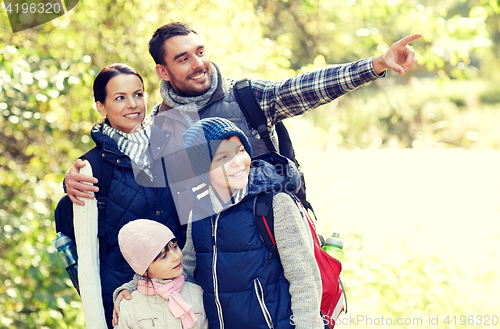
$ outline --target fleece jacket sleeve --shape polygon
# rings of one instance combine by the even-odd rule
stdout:
[[[183,262],[184,274],[188,282],[197,283],[194,278],[194,274],[196,267],[196,254],[192,238],[192,217],[191,219],[192,214],[189,214],[189,220],[187,226],[186,242],[184,247],[182,251],[183,253]]]
[[[324,329],[324,324],[320,314],[320,307],[322,292],[321,279],[319,269],[315,260],[314,255],[309,242],[308,232],[306,229],[305,224],[295,202],[286,193],[277,193],[273,200],[274,228],[277,247],[279,252],[284,271],[284,274],[290,285],[289,290],[291,297],[291,305],[293,316],[291,322],[295,325],[297,329]]]

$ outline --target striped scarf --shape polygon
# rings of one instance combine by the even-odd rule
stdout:
[[[153,181],[153,176],[150,167],[151,162],[148,151],[150,135],[151,135],[151,121],[150,116],[146,116],[145,120],[141,126],[141,129],[136,129],[134,132],[128,133],[115,129],[105,122],[103,124],[102,132],[116,142],[119,150],[130,158],[133,163],[147,174],[151,181]]]

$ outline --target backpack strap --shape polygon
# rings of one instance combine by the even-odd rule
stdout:
[[[264,113],[256,100],[251,88],[250,80],[246,79],[242,79],[235,83],[234,88],[237,101],[246,119],[253,128],[257,130],[261,138],[270,152],[278,152],[271,140],[269,131],[267,127],[267,120]]]
[[[345,313],[347,313],[347,298],[344,286],[341,280],[340,275],[339,278],[339,283],[342,290],[343,297],[344,297]]]
[[[73,219],[73,203],[67,194],[59,200],[54,213],[54,217],[56,232],[60,232],[69,237],[73,242],[76,241],[75,237]]]
[[[276,243],[275,239],[274,230],[274,220],[273,209],[272,205],[274,193],[260,193],[255,197],[253,210],[256,224],[257,228],[262,239],[266,247],[270,252],[272,257],[277,261],[280,266],[282,266]]]
[[[98,233],[100,256],[101,262],[105,260],[106,250],[106,203],[110,188],[111,182],[113,175],[113,170],[114,166],[109,162],[104,160],[99,148],[97,146],[92,149],[80,157],[81,159],[85,159],[89,161],[92,167],[94,177],[98,179],[99,192],[95,193],[95,196],[97,200],[98,212]]]
[[[257,102],[254,94],[251,88],[251,82],[247,79],[243,79],[236,82],[234,86],[234,89],[237,101],[243,114],[252,127],[257,130],[261,138],[264,142],[269,152],[273,151],[285,156],[294,162],[299,170],[300,165],[295,157],[295,154],[289,134],[285,126],[282,121],[275,124],[274,128],[278,137],[279,143],[279,150],[277,150],[271,139],[269,131],[267,127],[267,120],[263,111]],[[301,171],[301,187],[296,193],[301,202],[307,210],[308,208],[313,212],[315,219],[317,218],[311,205],[306,199],[306,193],[305,180]]]

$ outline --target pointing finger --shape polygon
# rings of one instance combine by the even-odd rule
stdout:
[[[405,37],[398,41],[397,42],[399,45],[404,46],[408,45],[411,42],[421,37],[422,35],[421,33],[417,33]]]

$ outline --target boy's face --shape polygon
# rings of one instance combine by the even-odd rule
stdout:
[[[240,140],[237,136],[231,136],[230,138],[223,141],[221,143],[214,155],[210,169],[209,178],[212,185],[222,199],[226,202],[234,190],[245,188],[248,183],[248,178],[250,170],[251,159]]]
[[[183,273],[183,265],[182,267],[183,256],[182,252],[177,243],[178,242],[169,242],[169,248],[167,252],[163,251],[159,257],[149,265],[148,270],[148,274],[149,278],[164,279],[171,279],[175,278],[179,276]]]

